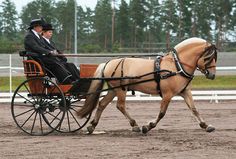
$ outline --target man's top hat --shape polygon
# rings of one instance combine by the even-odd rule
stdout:
[[[43,31],[54,30],[51,24],[47,23],[43,25]]]
[[[29,25],[28,29],[32,29],[36,26],[43,26],[44,21],[41,19],[33,19],[32,21],[31,19],[30,26]]]

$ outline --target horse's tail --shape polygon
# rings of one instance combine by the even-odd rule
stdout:
[[[77,112],[77,115],[82,118],[86,117],[89,114],[93,112],[93,111],[96,107],[97,103],[98,103],[100,94],[103,87],[104,81],[105,80],[93,80],[91,83],[90,87],[88,91],[88,93],[92,93],[91,94],[87,96],[83,107]],[[102,77],[102,75],[105,64],[100,64],[95,72],[94,77]]]

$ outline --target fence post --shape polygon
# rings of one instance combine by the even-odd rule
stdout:
[[[9,58],[9,77],[10,75],[9,79],[10,77],[9,83],[10,81],[9,86],[10,91],[9,89],[10,96],[10,100],[11,102],[12,90],[12,56],[10,53]]]

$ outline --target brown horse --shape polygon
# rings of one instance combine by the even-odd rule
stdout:
[[[98,106],[95,116],[88,128],[89,133],[92,133],[98,123],[102,113],[108,104],[112,101],[115,96],[117,96],[117,107],[129,121],[133,131],[146,133],[157,125],[160,120],[164,117],[172,97],[179,95],[183,97],[187,105],[199,123],[200,127],[204,129],[208,132],[215,131],[214,127],[206,124],[195,107],[191,92],[191,82],[195,70],[198,69],[209,79],[215,79],[217,53],[215,45],[211,44],[204,40],[199,38],[192,38],[185,40],[174,47],[173,51],[169,52],[166,56],[162,57],[159,64],[159,71],[154,71],[154,60],[135,58],[131,58],[115,59],[110,61],[105,64],[100,64],[95,73],[94,77],[106,77],[104,78],[113,77],[138,77],[140,78],[135,78],[116,80],[112,80],[106,81],[108,85],[111,89],[109,89],[107,94],[106,94],[99,103],[100,90],[103,88],[104,80],[93,80],[88,92],[91,93],[87,98],[84,105],[77,115],[81,117],[84,117],[90,113]],[[159,114],[153,123],[152,121],[147,125],[143,125],[141,130],[136,122],[128,113],[125,106],[126,96],[127,90],[138,91],[149,94],[160,94],[162,97]],[[158,75],[159,80],[154,77]],[[163,72],[160,70],[170,70]]]

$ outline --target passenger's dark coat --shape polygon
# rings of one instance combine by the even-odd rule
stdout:
[[[60,83],[68,84],[75,80],[74,79],[72,76],[72,73],[67,68],[67,66],[65,66],[65,62],[54,56],[52,56],[50,52],[55,49],[48,47],[43,38],[39,34],[40,38],[39,38],[30,30],[29,30],[26,35],[24,40],[25,50],[31,52],[35,53],[39,56],[35,57],[34,58],[34,59],[39,61],[44,64],[44,65],[57,79]]]
[[[66,68],[72,75],[72,80],[74,81],[79,79],[80,77],[80,73],[76,66],[72,63],[68,63],[67,60],[67,58],[63,56],[59,57],[57,57],[59,61],[63,63],[63,64]],[[48,43],[48,41],[43,38],[44,41],[47,47],[53,50],[58,50],[56,51],[60,54],[62,54],[62,52],[56,48],[55,44],[54,42],[50,40],[50,43]]]

